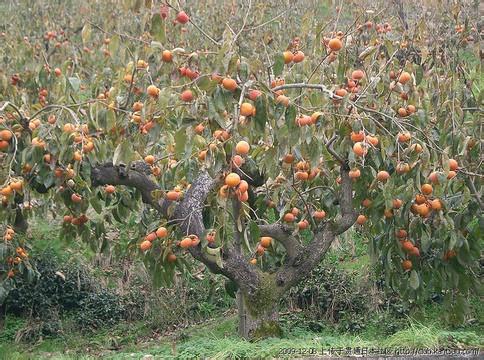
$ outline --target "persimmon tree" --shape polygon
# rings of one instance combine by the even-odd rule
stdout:
[[[3,27],[0,114],[1,186],[4,241],[0,246],[1,302],[20,275],[36,278],[28,259],[28,243],[16,233],[25,231],[31,213],[47,214],[54,206],[55,221],[62,221],[62,235],[66,240],[80,237],[99,252],[118,251],[141,257],[158,285],[169,284],[176,268],[187,270],[189,256],[231,281],[227,291],[237,291],[241,336],[252,338],[279,334],[277,304],[287,290],[304,279],[318,265],[337,236],[353,228],[371,238],[369,252],[385,278],[386,285],[412,301],[424,298],[431,290],[443,293],[458,320],[464,316],[467,293],[476,285],[476,274],[482,241],[481,164],[482,160],[480,68],[477,25],[464,4],[438,9],[439,19],[432,19],[424,5],[409,1],[409,9],[420,9],[419,16],[408,17],[402,5],[382,3],[376,9],[325,8],[332,16],[319,23],[313,15],[322,10],[310,3],[286,8],[280,13],[270,3],[250,1],[237,5],[213,0],[206,10],[195,4],[182,9],[170,3],[129,1],[113,11],[127,23],[104,17],[98,5],[63,8],[63,22],[29,20],[28,32],[14,31],[25,27],[27,10],[19,7],[19,17]],[[106,236],[107,230],[134,217],[131,242],[122,244]],[[47,16],[56,5],[45,0],[32,9]],[[76,13],[87,15],[87,20],[76,19]],[[230,22],[220,21],[229,14]]]

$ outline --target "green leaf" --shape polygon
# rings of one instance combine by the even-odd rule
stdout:
[[[215,248],[206,247],[205,250],[207,255],[205,256],[209,259],[214,262],[221,268],[223,268],[223,265],[221,255],[221,247]]]
[[[259,227],[256,223],[255,221],[251,220],[249,223],[249,229],[252,240],[256,242],[259,241],[260,235],[260,231]]]
[[[421,82],[423,78],[423,70],[421,66],[417,66],[415,73],[415,77],[416,85],[418,86]]]
[[[188,138],[186,132],[186,128],[181,128],[175,135],[175,144],[176,142],[175,149],[175,153],[177,157],[181,157],[181,155],[183,155],[185,151],[185,147]]]
[[[109,109],[106,113],[106,130],[108,130],[108,131],[112,129],[116,126],[116,115],[114,111],[115,110]]]
[[[282,73],[284,66],[284,57],[282,53],[281,53],[277,55],[276,56],[275,61],[273,67],[273,72],[275,76],[280,76]]]
[[[154,40],[163,43],[166,41],[165,29],[163,20],[160,15],[161,14],[157,13],[152,17],[151,22],[151,26],[150,33],[153,37]]]
[[[90,203],[94,210],[99,214],[102,212],[102,207],[100,202],[97,196],[95,195],[90,198]]]
[[[78,92],[80,88],[80,84],[81,82],[79,78],[75,77],[68,77],[69,84],[71,88],[74,92]]]
[[[254,118],[255,126],[257,131],[263,132],[264,131],[267,119],[267,110],[266,105],[267,105],[265,97],[261,96],[259,96],[256,100],[255,104],[256,110],[256,114]]]
[[[116,148],[114,152],[113,159],[113,163],[114,165],[118,165],[121,163],[128,164],[131,160],[133,155],[131,142],[127,141],[122,141]]]
[[[81,35],[82,41],[84,45],[89,41],[91,34],[91,26],[88,22],[87,24],[85,24],[81,32]]]
[[[217,86],[217,82],[213,81],[207,76],[201,76],[197,78],[196,83],[199,88],[209,93],[213,92],[213,91]]]
[[[419,277],[416,271],[414,270],[412,270],[410,275],[409,282],[410,287],[415,290],[419,287],[420,284]]]

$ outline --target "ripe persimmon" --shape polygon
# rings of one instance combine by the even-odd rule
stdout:
[[[361,214],[357,217],[356,223],[357,221],[357,224],[362,225],[366,223],[367,219],[367,217],[365,215]]]
[[[166,193],[166,198],[171,201],[175,201],[179,200],[182,194],[181,193],[181,192],[173,190],[171,190]]]
[[[265,236],[260,238],[260,245],[265,248],[271,247],[270,246],[272,242],[272,238],[270,237]]]
[[[411,261],[409,260],[405,260],[402,262],[402,266],[405,271],[408,271],[412,269],[412,265],[413,266]]]
[[[411,75],[407,72],[403,71],[400,75],[398,80],[401,84],[405,84],[409,81],[411,80]]]
[[[145,162],[150,165],[153,165],[155,161],[155,159],[153,155],[147,155],[144,159]]]
[[[352,132],[350,136],[352,141],[355,142],[361,142],[365,139],[365,135],[363,131],[358,131],[360,132]]]
[[[235,173],[229,173],[225,178],[225,184],[230,187],[232,187],[232,188],[237,186],[240,184],[241,180],[239,175]]]
[[[316,220],[321,220],[325,218],[326,214],[327,213],[323,210],[316,210],[318,211],[314,211],[313,216]]]
[[[147,94],[152,97],[158,97],[160,92],[159,88],[154,85],[149,85],[147,88]]]
[[[186,249],[192,246],[193,242],[191,238],[189,237],[185,237],[180,241],[179,246],[184,249]]]
[[[381,182],[384,182],[389,179],[390,175],[387,171],[382,170],[377,173],[377,180]]]
[[[338,38],[332,38],[328,43],[328,47],[333,51],[339,51],[343,46],[343,45],[342,41]]]
[[[186,24],[190,19],[188,15],[183,11],[181,11],[177,14],[176,19],[180,24]]]
[[[227,90],[232,92],[236,90],[237,88],[237,84],[235,80],[231,78],[224,78],[222,81],[222,86]]]
[[[293,214],[290,212],[289,212],[285,214],[283,218],[284,221],[290,223],[294,222],[295,218],[294,214]]]
[[[171,51],[167,50],[163,50],[162,55],[162,61],[167,62],[172,62],[173,59],[173,55]]]
[[[305,57],[305,55],[302,51],[298,51],[294,54],[293,61],[295,63],[299,63],[303,61]]]
[[[253,105],[247,102],[243,103],[242,102],[240,109],[240,115],[245,116],[251,116],[255,113],[254,112],[255,109]]]
[[[449,167],[450,170],[452,171],[456,171],[458,168],[458,162],[454,159],[449,159],[448,163]]]
[[[429,184],[423,184],[421,188],[421,192],[425,195],[430,195],[432,193],[433,189],[431,185]]]
[[[164,227],[159,227],[156,231],[155,233],[158,238],[165,238],[168,234],[168,230]]]
[[[366,155],[367,153],[367,149],[364,143],[360,142],[356,142],[353,146],[353,151],[357,156],[362,157]]]
[[[5,129],[0,131],[0,140],[2,140],[8,142],[10,141],[13,136],[12,132],[9,130]]]
[[[290,51],[284,51],[283,53],[284,63],[287,64],[291,63],[292,62],[294,58],[294,54]]]
[[[188,90],[184,90],[180,95],[180,99],[185,102],[189,102],[193,101],[194,97],[193,92],[191,90],[187,89]]]
[[[358,70],[354,70],[351,75],[351,78],[354,80],[359,80],[363,79],[365,75],[363,71],[359,69]]]

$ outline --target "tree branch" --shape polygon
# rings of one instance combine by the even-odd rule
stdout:
[[[352,180],[349,176],[349,167],[341,166],[341,191],[339,200],[341,212],[341,217],[334,224],[334,229],[335,235],[339,235],[347,230],[355,223],[357,216],[356,212],[353,206],[353,184]]]
[[[268,236],[273,238],[279,242],[285,249],[287,254],[290,261],[301,251],[303,247],[298,241],[292,234],[291,228],[282,224],[278,223],[266,225],[259,225],[259,228],[261,236]]]
[[[332,138],[327,141],[325,145],[329,153],[343,166],[345,166],[346,162],[333,148],[333,144],[336,139],[337,139],[337,135],[334,135]]]
[[[91,180],[92,186],[107,185],[123,185],[135,188],[141,192],[143,202],[152,206],[156,209],[161,212],[162,208],[160,204],[153,198],[152,191],[160,189],[159,185],[153,181],[144,173],[130,169],[124,175],[119,166],[116,166],[109,162],[104,164],[92,166],[91,169]]]

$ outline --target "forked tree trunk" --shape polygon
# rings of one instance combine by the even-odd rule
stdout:
[[[238,332],[241,337],[250,340],[255,340],[270,337],[279,337],[283,334],[279,324],[278,304],[280,299],[280,293],[273,287],[273,283],[268,281],[259,283],[257,291],[250,295],[239,289],[237,293],[237,302],[239,322]]]

